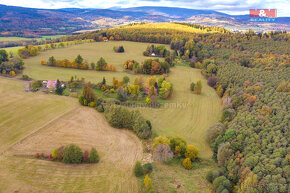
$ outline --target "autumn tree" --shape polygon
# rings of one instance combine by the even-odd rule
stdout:
[[[199,149],[192,145],[187,145],[185,155],[186,158],[190,158],[192,162],[193,161],[197,158],[197,157],[199,150]]]
[[[107,63],[103,57],[102,57],[98,60],[96,69],[99,70],[104,70],[106,65],[107,65]]]
[[[83,63],[83,59],[81,55],[78,55],[74,61],[77,65],[77,68],[80,68]]]
[[[198,80],[194,86],[194,92],[197,94],[201,94],[202,89],[202,85],[200,80]]]
[[[82,93],[82,94],[79,99],[79,102],[83,105],[87,105],[91,102],[95,100],[95,95],[93,90],[92,87],[91,83],[89,82],[90,83],[86,83],[83,88]]]
[[[52,57],[49,57],[48,62],[47,61],[48,66],[55,66],[56,64],[56,58],[55,60],[54,56],[50,56]]]

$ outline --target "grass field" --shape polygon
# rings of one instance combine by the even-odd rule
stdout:
[[[6,149],[10,145],[17,141],[27,134],[43,125],[54,118],[67,111],[75,107],[74,99],[70,98],[64,101],[64,97],[54,96],[41,94],[29,93],[24,93],[24,85],[26,83],[8,79],[0,78],[0,97],[2,102],[0,104],[0,152]]]
[[[209,158],[211,154],[210,148],[205,141],[205,130],[214,123],[219,120],[221,109],[219,99],[215,92],[215,90],[208,86],[205,79],[201,75],[200,70],[181,66],[172,67],[168,78],[174,84],[174,91],[172,97],[168,100],[169,104],[163,108],[159,109],[146,108],[141,110],[147,118],[152,121],[154,128],[154,132],[160,135],[170,135],[179,134],[187,139],[191,143],[200,148],[200,155],[205,158]],[[71,75],[85,78],[88,81],[96,83],[101,81],[104,76],[107,80],[110,85],[114,76],[119,79],[126,75],[133,81],[135,75],[122,72],[122,63],[128,59],[134,59],[141,62],[146,58],[142,53],[148,45],[147,43],[125,42],[113,42],[101,42],[77,45],[66,48],[47,51],[37,56],[25,60],[25,68],[24,73],[35,79],[53,79],[68,80]],[[60,59],[67,58],[71,60],[79,53],[90,61],[96,61],[101,55],[105,58],[109,64],[115,64],[118,68],[119,72],[101,72],[85,70],[71,69],[51,67],[44,66],[40,64],[39,60],[46,60],[52,55]],[[190,82],[195,82],[199,79],[202,80],[203,89],[201,95],[192,94],[189,89]],[[125,53],[115,53],[111,48],[117,44],[125,46]]]
[[[136,177],[132,173],[133,164],[142,158],[142,145],[138,138],[131,132],[110,127],[102,115],[98,113],[93,109],[80,107],[77,101],[73,98],[50,95],[39,93],[25,93],[23,87],[24,82],[0,78],[0,98],[6,103],[1,103],[0,108],[1,119],[0,122],[0,172],[0,192],[115,192],[138,192],[138,185]],[[96,147],[101,157],[100,163],[96,164],[68,165],[60,163],[42,160],[34,159],[33,155],[38,152],[42,152],[48,155],[54,148],[71,143],[75,143],[88,150],[92,147]]]
[[[16,37],[0,37],[0,42],[5,41],[24,41],[35,40],[39,41],[40,40],[53,39],[62,37],[64,35],[53,35],[51,36],[43,36],[40,38],[32,38]]]
[[[72,75],[78,75],[78,77],[86,77],[86,79],[91,81],[95,81],[98,74],[102,74],[106,75],[107,72],[101,72],[72,69],[59,68],[55,69],[54,67],[49,68],[45,66],[40,65],[41,60],[47,61],[50,56],[53,56],[57,59],[65,59],[74,60],[77,56],[79,54],[86,60],[89,62],[96,62],[102,57],[106,60],[108,64],[112,64],[116,66],[118,71],[122,71],[124,61],[129,59],[133,59],[141,62],[148,57],[143,56],[143,53],[150,44],[146,43],[142,43],[119,41],[110,41],[108,42],[86,43],[87,44],[74,45],[67,48],[63,48],[47,51],[42,53],[38,56],[29,58],[25,60],[26,67],[23,73],[35,78],[36,79],[48,79],[55,78],[56,76],[60,79],[68,79]],[[113,46],[123,45],[125,49],[125,53],[115,53],[113,50]]]
[[[14,47],[2,48],[2,49],[6,50],[9,55],[10,53],[11,52],[12,52],[14,56],[18,55],[18,50],[25,47],[21,46],[16,46],[18,47]]]
[[[0,187],[9,192],[17,190],[21,192],[38,191],[57,192],[61,191],[70,192],[88,192],[92,190],[100,192],[99,187],[103,187],[102,192],[137,192],[137,180],[132,175],[132,165],[136,159],[141,159],[142,147],[139,140],[130,132],[113,129],[104,121],[103,117],[92,109],[77,107],[77,99],[66,97],[66,101],[61,97],[41,94],[25,93],[32,96],[58,99],[71,105],[66,110],[73,110],[50,123],[34,134],[17,143],[1,158],[3,163],[0,167],[3,172],[0,176]],[[174,93],[163,107],[158,109],[148,108],[140,108],[142,114],[152,122],[154,135],[179,135],[185,137],[189,144],[193,144],[200,149],[200,156],[204,162],[193,170],[185,171],[178,162],[167,165],[155,163],[152,177],[154,185],[159,192],[206,192],[208,185],[205,179],[205,172],[216,165],[210,159],[212,152],[205,140],[205,132],[208,127],[219,120],[221,113],[220,99],[212,88],[207,85],[206,80],[201,75],[200,70],[182,66],[172,67],[168,79],[174,84]],[[129,74],[122,71],[122,63],[128,59],[134,59],[140,62],[146,58],[141,54],[149,44],[129,42],[99,42],[72,46],[65,48],[46,51],[37,56],[25,60],[25,68],[24,73],[35,79],[53,79],[68,80],[71,75],[76,75],[94,83],[101,81],[104,76],[110,85],[113,77],[120,79],[126,75],[133,81],[135,75]],[[32,154],[38,151],[49,153],[53,148],[70,142],[74,142],[85,148],[96,146],[104,160],[108,160],[108,164],[103,161],[96,165],[84,165],[77,167],[64,165],[60,163],[56,163],[28,158],[22,155]],[[80,54],[87,60],[96,62],[102,55],[109,63],[117,66],[119,72],[102,72],[41,66],[40,60],[46,60],[52,55],[59,59],[67,58],[71,60]],[[203,90],[201,95],[196,95],[190,92],[189,86],[191,82],[195,81],[202,79]],[[30,103],[26,105],[24,100],[14,107],[12,102],[0,109],[4,113],[7,109],[19,107],[19,113],[23,107],[29,107]],[[3,136],[4,144],[12,144],[20,139],[23,134],[15,140],[11,132],[8,138]],[[115,53],[112,49],[114,45],[124,45],[125,53]],[[17,115],[4,123],[22,125]],[[41,126],[59,115],[53,115],[48,119],[33,121]],[[9,93],[14,83],[8,83],[1,93]],[[130,150],[130,153],[116,147],[119,143],[124,144],[124,148]],[[21,84],[17,84],[20,95],[24,98]],[[7,183],[1,184],[2,179],[6,178],[15,184]],[[27,128],[25,133],[29,133],[34,128]],[[124,158],[129,160],[128,163],[122,162]],[[181,185],[181,189],[176,189],[176,185]],[[110,158],[112,153],[117,159]],[[14,133],[18,133],[20,129],[15,129]],[[42,179],[41,183],[37,183],[37,179]],[[44,107],[44,116],[47,109]],[[14,96],[14,91],[9,95]]]

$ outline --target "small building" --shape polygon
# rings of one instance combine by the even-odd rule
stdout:
[[[155,57],[156,56],[155,53],[152,53],[151,56]]]

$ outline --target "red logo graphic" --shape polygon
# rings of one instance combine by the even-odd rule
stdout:
[[[266,18],[276,18],[277,16],[277,10],[275,9],[256,9],[258,10],[254,9],[250,9],[250,17]]]

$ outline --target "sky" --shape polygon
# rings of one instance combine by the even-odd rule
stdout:
[[[290,4],[289,0],[108,0],[54,0],[0,0],[0,4],[17,6],[37,8],[46,8],[50,9],[65,8],[104,8],[119,7],[124,8],[142,6],[158,6],[175,7],[179,7],[193,9],[208,9],[223,12],[229,14],[236,15],[245,14],[249,14],[249,9],[277,9],[277,17],[290,17]]]

